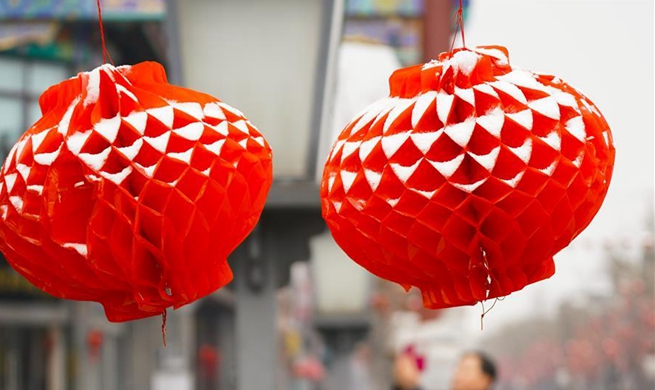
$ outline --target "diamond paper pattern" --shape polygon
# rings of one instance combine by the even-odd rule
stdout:
[[[554,274],[553,256],[569,244],[591,221],[600,208],[611,179],[615,153],[608,124],[591,101],[559,78],[511,68],[506,48],[491,46],[441,53],[439,59],[426,64],[397,70],[390,78],[391,96],[374,103],[347,125],[332,148],[324,169],[321,192],[323,215],[336,241],[351,258],[376,275],[408,287],[415,286],[422,290],[425,307],[436,308],[475,304],[486,299],[504,296]]]
[[[233,277],[226,258],[250,232],[258,220],[272,181],[271,149],[259,131],[237,110],[208,95],[167,84],[164,68],[157,63],[147,62],[132,66],[116,67],[105,65],[54,86],[43,94],[40,100],[43,117],[20,138],[7,157],[0,176],[0,248],[14,268],[39,288],[57,297],[101,302],[110,321],[122,321],[160,314],[168,307],[179,307],[208,294],[228,283]]]

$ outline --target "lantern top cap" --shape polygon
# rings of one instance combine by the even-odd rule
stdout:
[[[427,63],[400,69],[393,73],[390,79],[390,88],[392,97],[410,98],[428,91],[436,91],[452,89],[452,85],[456,85],[461,88],[492,81],[495,75],[507,73],[511,70],[508,51],[504,46],[481,46],[473,48],[460,48],[439,54],[438,58]]]

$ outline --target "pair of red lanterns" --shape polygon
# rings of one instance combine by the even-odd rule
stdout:
[[[391,96],[374,103],[344,128],[329,155],[323,174],[321,193],[323,215],[337,243],[356,262],[378,276],[422,291],[425,307],[434,308],[467,305],[508,294],[554,274],[553,256],[567,245],[590,223],[605,197],[612,174],[614,151],[609,127],[597,108],[582,94],[558,78],[511,68],[506,48],[482,47],[441,53],[438,60],[396,71],[390,78]],[[262,134],[237,110],[209,95],[168,84],[163,67],[148,61],[131,67],[105,65],[49,88],[39,99],[43,117],[21,137],[11,150],[0,173],[0,248],[13,268],[45,292],[61,298],[100,302],[110,321],[124,321],[161,314],[194,301],[229,283],[233,276],[226,259],[258,223],[272,179],[272,152]]]

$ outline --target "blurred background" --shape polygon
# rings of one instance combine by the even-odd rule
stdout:
[[[642,390],[655,388],[655,264],[653,202],[653,2],[649,0],[464,0],[467,45],[499,44],[509,48],[512,65],[558,75],[592,98],[612,127],[617,153],[614,179],[603,208],[588,229],[555,259],[558,270],[553,277],[500,300],[486,316],[481,330],[481,306],[434,311],[423,310],[419,294],[375,278],[347,258],[335,244],[321,219],[317,182],[330,145],[345,124],[368,104],[388,94],[387,78],[398,67],[427,61],[450,47],[456,3],[448,0],[102,0],[107,46],[116,65],[152,60],[165,64],[170,81],[209,93],[241,110],[260,128],[275,150],[275,181],[259,226],[229,260],[236,274],[232,285],[168,315],[166,349],[162,345],[160,317],[120,324],[108,323],[98,304],[57,300],[39,292],[0,259],[0,390],[137,390],[282,389],[390,390],[393,357],[406,351],[419,363],[421,384],[425,390],[447,390],[459,355],[471,349],[484,350],[496,359],[500,374],[496,389]],[[3,158],[17,137],[39,118],[38,97],[48,86],[103,63],[95,0],[0,0],[0,152]]]

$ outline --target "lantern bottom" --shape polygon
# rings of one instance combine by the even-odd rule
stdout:
[[[199,274],[195,280],[190,280],[187,286],[182,286],[179,293],[172,289],[168,295],[166,290],[152,288],[142,291],[126,292],[121,295],[116,295],[106,299],[98,299],[105,311],[105,315],[110,322],[124,322],[149,317],[162,315],[169,307],[175,309],[191,303],[212,293],[230,283],[234,277],[228,262],[224,261],[213,269],[213,274],[217,276],[208,282],[205,274]],[[200,280],[204,276],[205,280]]]
[[[433,285],[426,285],[416,286],[421,292],[424,306],[429,309],[441,309],[460,306],[471,306],[486,300],[504,297],[521,290],[528,285],[550,278],[555,272],[555,265],[552,257],[541,264],[530,264],[500,269],[492,269],[487,272],[476,274],[472,273],[466,278],[459,280],[455,278]]]

